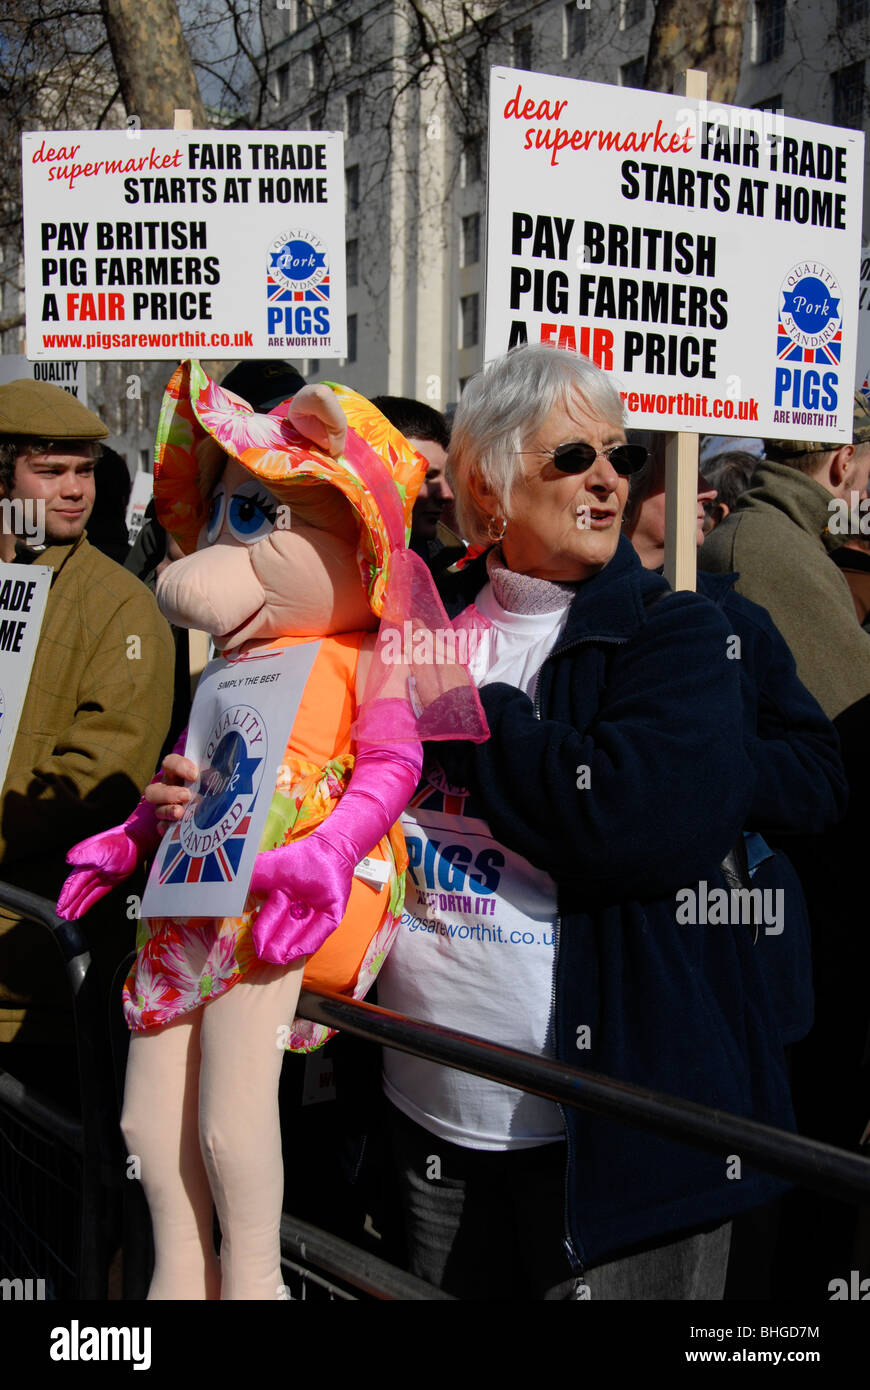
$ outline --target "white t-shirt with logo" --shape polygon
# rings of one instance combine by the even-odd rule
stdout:
[[[383,1007],[539,1055],[553,1055],[551,1036],[555,961],[557,901],[556,885],[549,875],[494,840],[485,819],[465,813],[467,799],[430,785],[419,790],[401,819],[409,854],[406,900],[399,935],[378,978],[378,1001]],[[559,1108],[552,1102],[479,1077],[386,1048],[384,1067],[386,1095],[417,1124],[458,1145],[487,1150],[519,1149],[564,1138]],[[469,666],[479,686],[501,680],[533,696],[540,667],[561,634],[567,610],[540,614],[517,614],[501,608],[488,584],[478,597],[477,608],[490,622]]]

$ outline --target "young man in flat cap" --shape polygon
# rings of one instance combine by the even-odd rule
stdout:
[[[792,651],[799,676],[837,728],[850,789],[850,805],[841,824],[821,838],[781,842],[802,880],[812,925],[816,1020],[811,1034],[794,1048],[792,1077],[800,1132],[849,1148],[857,1146],[870,1114],[870,1072],[864,1060],[870,1039],[870,934],[867,930],[865,860],[867,790],[870,785],[870,636],[859,624],[846,579],[830,557],[846,538],[829,530],[835,500],[864,495],[870,472],[870,407],[860,391],[855,393],[852,444],[766,439],[766,456],[757,466],[749,489],[738,498],[735,508],[707,538],[698,555],[703,570],[737,574],[736,590],[767,609]],[[788,1194],[794,1209],[780,1277],[801,1270],[795,1288],[778,1285],[778,1295],[827,1296],[828,1281],[853,1260],[854,1213],[844,1205],[806,1193]],[[813,1286],[806,1279],[806,1251],[812,1251]]]
[[[0,561],[49,566],[53,577],[27,694],[0,799],[0,879],[54,900],[66,875],[65,853],[73,844],[126,818],[153,773],[170,718],[174,656],[170,631],[146,586],[89,544],[84,531],[94,503],[94,463],[108,428],[73,396],[50,384],[24,380],[0,386],[0,504],[0,555]],[[57,1046],[71,1038],[68,996],[57,950],[44,931],[0,906],[0,1067],[55,1093],[64,1089],[61,1073],[72,1049]],[[92,951],[104,977],[133,945],[133,921],[127,922],[124,897],[110,895],[85,924]]]

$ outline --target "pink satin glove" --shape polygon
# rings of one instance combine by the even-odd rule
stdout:
[[[119,883],[128,877],[156,851],[161,839],[161,824],[156,817],[156,809],[143,797],[127,820],[120,825],[92,836],[74,845],[66,855],[66,862],[76,870],[65,879],[57,903],[57,914],[67,920],[77,920]],[[172,752],[178,753],[183,750],[187,734],[185,728]],[[162,771],[152,781],[162,781]]]
[[[252,938],[258,958],[283,965],[316,951],[340,923],[346,909],[356,865],[380,842],[405,808],[419,780],[424,752],[419,742],[363,748],[357,756],[349,787],[326,822],[305,838],[284,847],[257,855],[250,890],[267,897],[253,925]]]

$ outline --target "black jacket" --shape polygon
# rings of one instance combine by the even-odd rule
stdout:
[[[783,1053],[749,925],[679,925],[675,893],[705,882],[710,892],[725,885],[718,866],[740,835],[756,796],[756,773],[744,747],[739,663],[727,655],[732,629],[712,603],[694,593],[671,593],[663,578],[644,569],[624,537],[611,563],[577,589],[562,637],[540,672],[535,703],[515,687],[497,683],[480,689],[492,736],[483,745],[441,744],[435,750],[451,781],[468,787],[486,814],[494,836],[552,875],[558,887],[559,915],[555,995],[555,1045],[560,1061],[790,1129],[793,1124]],[[568,1143],[567,1222],[572,1251],[580,1264],[596,1264],[638,1244],[724,1220],[776,1192],[777,1181],[730,1161],[572,1107],[565,1114]],[[483,557],[442,581],[442,596],[453,615],[466,606],[487,580]]]

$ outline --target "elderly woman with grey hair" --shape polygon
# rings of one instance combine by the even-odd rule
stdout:
[[[620,528],[631,474],[644,463],[645,449],[626,445],[620,398],[604,374],[587,361],[552,348],[523,346],[497,361],[468,384],[455,418],[450,451],[451,479],[465,536],[487,548],[441,586],[445,600],[467,638],[492,737],[476,747],[438,743],[403,821],[409,851],[409,890],[399,938],[379,979],[381,1005],[626,1081],[790,1128],[793,1124],[782,1053],[748,925],[706,925],[706,895],[724,884],[719,865],[740,834],[753,793],[754,772],[743,751],[738,664],[727,659],[728,627],[715,607],[692,593],[671,593],[662,577],[644,570]],[[777,1184],[745,1168],[738,1182],[727,1159],[447,1068],[388,1050],[384,1064],[412,1270],[464,1298],[720,1298],[733,1213],[766,1200]]]

